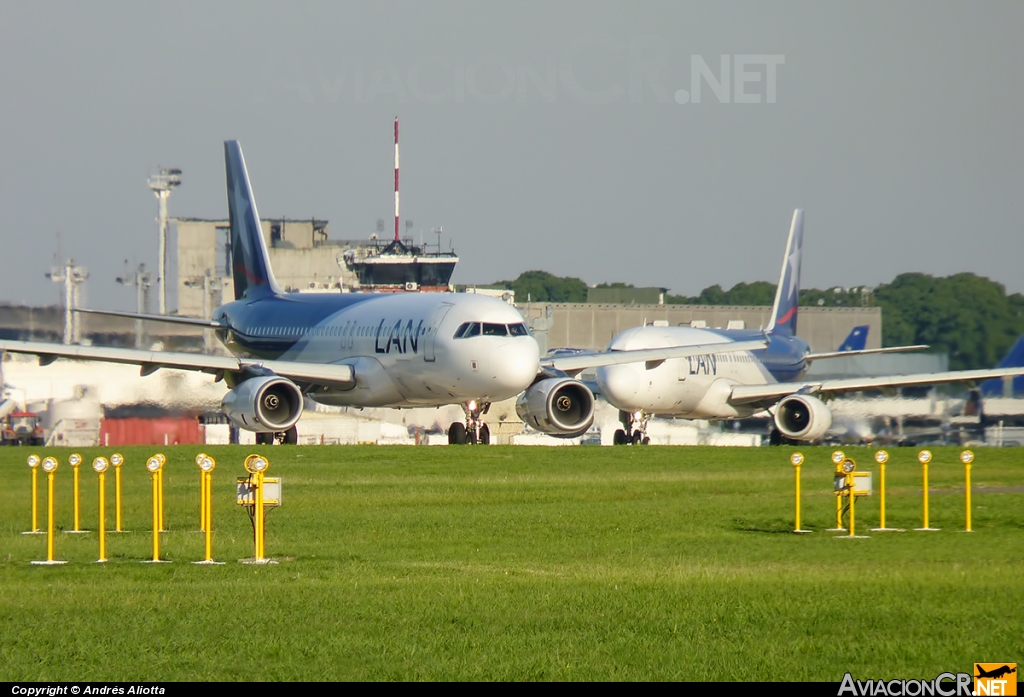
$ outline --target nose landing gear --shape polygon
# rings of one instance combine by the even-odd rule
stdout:
[[[256,445],[268,445],[281,444],[292,445],[297,444],[297,428],[294,426],[284,432],[266,433],[255,433]]]
[[[490,403],[479,403],[474,400],[462,405],[465,415],[465,424],[458,422],[451,424],[448,433],[448,444],[478,444],[487,445],[490,441],[490,434],[488,425],[482,422],[481,417],[489,411]]]
[[[615,445],[627,445],[631,444],[638,445],[647,445],[651,442],[646,432],[650,417],[642,410],[634,412],[620,411],[619,418],[624,428],[616,430],[613,441]]]

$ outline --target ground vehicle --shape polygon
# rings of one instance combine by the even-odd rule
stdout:
[[[3,418],[2,427],[0,434],[0,441],[4,445],[43,445],[46,441],[40,418],[36,413],[15,411]]]

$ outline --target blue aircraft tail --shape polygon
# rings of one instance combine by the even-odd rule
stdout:
[[[793,216],[779,283],[776,292],[772,313],[766,332],[792,336],[797,332],[797,313],[800,285],[800,269],[803,233],[803,210],[795,209]]]
[[[224,142],[226,175],[230,225],[230,242],[235,299],[250,299],[282,292],[275,279],[269,261],[269,256],[260,225],[260,221],[240,145],[237,141],[232,140]]]
[[[841,352],[846,351],[860,351],[866,349],[866,342],[869,330],[869,325],[855,326],[846,338],[839,346],[837,351]]]
[[[1006,386],[1003,378],[995,378],[984,382],[979,386],[983,397],[998,397],[1024,394],[1024,376],[1017,376],[1012,378],[1010,386],[1010,394],[1006,395]],[[1024,366],[1024,335],[1022,335],[1012,347],[999,364],[998,368],[1020,367]]]

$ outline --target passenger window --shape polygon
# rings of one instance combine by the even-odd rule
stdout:
[[[507,336],[507,329],[505,324],[501,324],[483,323],[483,334],[486,336]]]

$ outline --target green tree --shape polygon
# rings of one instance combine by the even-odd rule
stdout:
[[[579,303],[586,302],[587,292],[587,284],[580,279],[572,277],[558,277],[544,271],[533,270],[522,273],[517,279],[511,281],[500,281],[495,285],[515,291],[517,302],[525,302],[529,299],[534,302]]]

